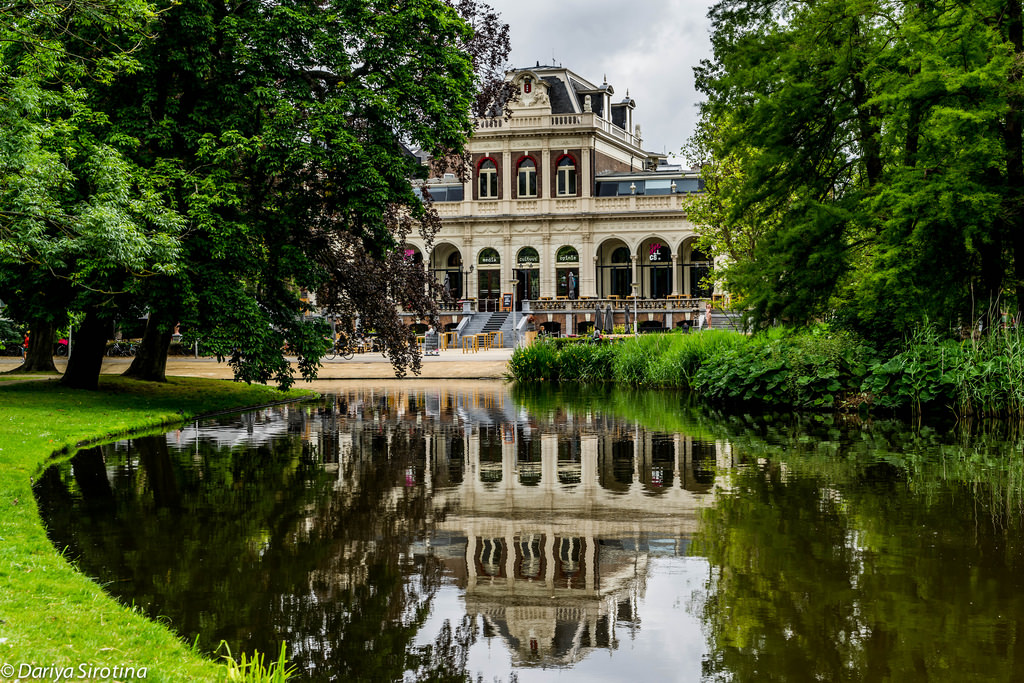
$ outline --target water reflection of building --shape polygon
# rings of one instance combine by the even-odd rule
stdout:
[[[458,435],[434,433],[428,440],[424,465],[432,474],[434,505],[452,511],[434,526],[452,540],[439,549],[464,590],[467,613],[482,620],[484,632],[504,639],[517,666],[572,664],[595,648],[617,648],[619,630],[638,628],[637,602],[643,597],[652,537],[662,539],[655,552],[682,555],[697,524],[696,511],[710,503],[719,446],[680,435],[656,434],[618,424],[605,432],[582,428],[551,433],[542,425],[525,426],[507,423]]]
[[[326,471],[337,473],[338,489],[357,490],[376,470],[361,465],[400,450],[413,453],[410,464],[385,490],[389,510],[410,496],[428,498],[427,537],[411,550],[441,559],[464,594],[466,612],[481,624],[484,635],[502,639],[518,666],[572,664],[598,649],[616,649],[624,632],[641,628],[638,606],[645,594],[648,566],[653,556],[684,555],[701,509],[712,504],[719,462],[730,457],[727,444],[703,441],[684,434],[656,433],[596,411],[560,407],[544,418],[529,414],[513,402],[505,391],[361,390],[338,396],[320,406],[286,409],[289,431],[300,431]],[[366,580],[350,560],[346,573],[333,569],[318,577],[319,590],[337,590]],[[340,553],[351,560],[361,553],[355,546]]]

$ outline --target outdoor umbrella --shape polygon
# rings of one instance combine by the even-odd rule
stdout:
[[[600,304],[597,304],[596,308],[596,312],[594,318],[594,325],[593,329],[599,331],[603,331],[604,321],[604,315],[603,310]]]
[[[628,304],[624,309],[625,316],[625,320],[626,332],[628,333],[632,331],[632,320],[630,311]]]
[[[602,325],[602,331],[608,333],[612,333],[614,329],[614,312],[612,306],[609,304],[606,308],[603,316]]]

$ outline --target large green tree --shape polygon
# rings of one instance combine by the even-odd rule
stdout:
[[[152,15],[149,5],[140,1],[88,0],[84,2],[0,3],[0,276],[0,296],[7,305],[6,313],[31,326],[30,344],[23,370],[52,370],[53,330],[66,322],[68,308],[95,310],[93,320],[114,309],[140,282],[156,274],[175,271],[180,217],[167,208],[159,181],[142,172],[121,150],[125,141],[113,140],[105,130],[106,115],[96,109],[87,92],[89,84],[107,82],[136,67],[129,48],[141,40]],[[80,39],[84,33],[119,33],[124,42]],[[69,49],[68,37],[73,37],[76,49]],[[88,360],[84,353],[75,360]]]
[[[707,96],[702,118],[713,166],[724,168],[739,160],[743,172],[721,188],[725,227],[760,218],[763,231],[748,254],[728,267],[729,287],[745,297],[755,327],[780,319],[801,322],[838,312],[865,331],[886,336],[927,318],[955,324],[995,312],[1008,292],[1011,306],[1022,299],[1024,175],[1021,164],[1021,7],[1019,1],[907,2],[824,0],[812,2],[724,0],[712,8],[714,58],[697,68],[698,86]]]
[[[356,321],[377,332],[399,373],[419,367],[414,335],[398,316],[398,306],[424,317],[433,314],[433,290],[421,267],[405,259],[404,237],[413,229],[431,237],[440,222],[414,195],[409,181],[418,163],[408,149],[416,147],[435,155],[459,154],[471,130],[472,114],[501,91],[494,89],[496,67],[508,49],[507,31],[494,14],[476,2],[344,0],[263,3],[186,0],[161,13],[154,37],[137,54],[143,69],[95,91],[118,134],[141,142],[134,161],[176,184],[176,206],[189,219],[179,271],[148,282],[149,325],[142,355],[129,372],[148,379],[161,379],[172,328],[178,322],[200,335],[210,350],[230,357],[240,380],[291,382],[292,371],[282,348],[298,355],[302,375],[312,377],[324,349],[325,326],[303,295],[311,292],[344,331],[354,332]]]

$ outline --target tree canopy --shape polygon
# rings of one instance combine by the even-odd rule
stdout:
[[[230,358],[239,379],[288,385],[294,379],[285,352],[298,355],[300,374],[311,378],[327,345],[324,308],[351,334],[357,323],[378,333],[399,374],[419,366],[414,336],[398,315],[399,306],[424,318],[434,314],[434,288],[421,268],[405,260],[404,236],[417,229],[429,240],[439,225],[436,214],[414,195],[409,180],[419,162],[410,151],[417,148],[438,157],[458,158],[472,129],[472,115],[501,101],[500,71],[509,48],[507,29],[490,8],[474,0],[341,0],[258,3],[217,0],[182,0],[155,14],[142,2],[131,19],[92,13],[93,4],[57,6],[74,32],[41,25],[37,44],[24,49],[39,61],[53,43],[63,56],[86,54],[100,45],[99,78],[80,68],[63,88],[40,76],[35,87],[62,107],[85,106],[66,115],[95,146],[78,153],[83,167],[76,184],[58,173],[66,165],[43,157],[39,197],[57,205],[51,212],[80,218],[70,229],[96,264],[50,255],[56,265],[40,272],[35,251],[57,250],[70,223],[36,217],[37,227],[3,232],[0,298],[30,301],[50,314],[75,309],[86,314],[65,382],[90,387],[114,320],[149,314],[143,350],[131,373],[161,380],[172,331],[177,324],[212,352]],[[15,192],[32,168],[17,158],[9,162],[0,208],[11,221],[31,212],[21,206],[34,195]],[[61,279],[89,293],[84,297],[45,298],[37,292],[18,292],[24,266],[41,273],[41,288]],[[24,157],[37,137],[65,153],[69,146],[54,136],[13,129],[10,146]],[[85,194],[77,199],[51,191],[61,183]],[[18,65],[17,51],[5,47],[6,69]],[[106,278],[99,287],[86,278]]]
[[[703,163],[709,194],[695,213],[716,256],[727,256],[723,274],[727,287],[744,300],[755,328],[779,319],[797,323],[833,315],[874,336],[893,335],[927,318],[950,325],[968,324],[1024,301],[1024,169],[1021,157],[1021,120],[1024,96],[1021,86],[1022,32],[1021,4],[1016,0],[902,2],[833,0],[811,2],[722,0],[711,9],[713,57],[696,68],[698,88],[706,95],[700,131],[692,143],[695,160]],[[735,236],[754,237],[735,249]]]

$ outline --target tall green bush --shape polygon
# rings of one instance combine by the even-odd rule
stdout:
[[[932,327],[923,326],[911,334],[893,354],[882,353],[852,333],[824,325],[796,330],[778,328],[751,337],[717,329],[693,334],[653,334],[606,343],[542,341],[514,352],[507,376],[518,382],[542,380],[591,383],[613,381],[622,385],[640,387],[689,388],[706,400],[810,409],[877,407],[889,410],[952,410],[959,415],[996,416],[1024,416],[1024,340],[1018,330],[996,330],[984,339],[960,341],[945,337]]]
[[[557,361],[558,352],[554,341],[546,338],[538,338],[534,343],[528,346],[521,346],[514,349],[508,364],[506,374],[510,379],[518,382],[549,381],[557,381],[559,377],[559,369]]]
[[[780,332],[752,337],[744,343],[718,349],[709,355],[694,374],[692,388],[712,400],[735,402],[756,402],[768,405],[784,405],[806,408],[824,408],[833,406],[850,394],[859,391],[860,379],[865,372],[869,349],[849,336],[832,332],[822,327],[794,333]]]

